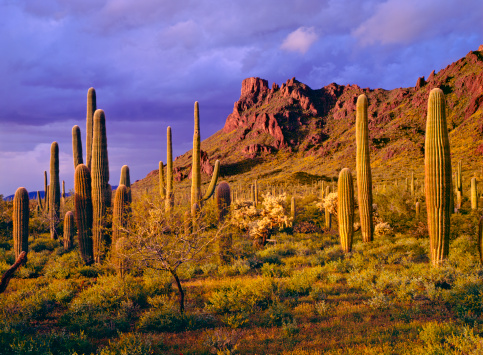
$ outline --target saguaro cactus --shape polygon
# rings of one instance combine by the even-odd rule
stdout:
[[[169,125],[167,128],[167,149],[166,182],[166,198],[165,205],[166,211],[168,214],[171,210],[174,204],[173,181],[173,169],[172,146],[172,137],[171,128]]]
[[[86,265],[91,265],[94,259],[93,254],[92,229],[93,213],[91,187],[91,175],[89,170],[85,164],[79,164],[75,171],[75,188],[74,202],[75,216],[78,234],[78,243],[81,256]]]
[[[292,223],[294,223],[296,216],[296,203],[295,196],[292,196],[291,199],[291,210],[290,215],[292,219]]]
[[[128,166],[127,165],[123,165],[121,169],[121,173],[119,186],[120,185],[125,185],[127,189],[128,197],[128,201],[131,202],[132,202],[131,188],[130,177],[130,171]]]
[[[411,172],[411,176],[410,189],[411,196],[414,197],[415,193],[415,185],[414,172]]]
[[[463,192],[462,173],[462,162],[460,161],[459,160],[456,175],[456,187],[457,205],[457,209],[460,209],[462,205]]]
[[[62,209],[65,205],[65,200],[66,196],[65,191],[65,182],[63,179],[62,184],[62,188],[61,199],[61,203]]]
[[[194,107],[194,130],[193,141],[192,162],[192,166],[191,177],[192,181],[191,190],[191,207],[196,203],[200,204],[201,196],[201,163],[200,140],[199,115],[199,107],[198,102],[195,102]]]
[[[44,208],[47,212],[48,210],[48,182],[47,171],[44,171]]]
[[[106,128],[105,115],[103,110],[96,110],[94,117],[93,131],[92,152],[92,167],[91,171],[92,187],[92,195],[93,217],[92,231],[93,241],[94,261],[99,264],[102,260],[104,251],[103,246],[105,242],[105,232],[108,203],[110,200],[111,191],[108,183],[109,179],[109,171],[107,145]]]
[[[341,170],[339,175],[338,188],[338,209],[339,231],[341,244],[343,252],[350,252],[352,247],[354,214],[354,193],[352,176],[350,171],[347,167]]]
[[[366,95],[363,94],[358,97],[357,103],[356,126],[356,142],[357,146],[356,161],[358,196],[359,207],[362,238],[364,242],[369,242],[373,240],[372,198],[372,177],[370,163],[370,156],[368,132],[368,116],[367,112],[368,102]]]
[[[219,224],[223,222],[228,214],[231,203],[231,196],[230,187],[228,183],[224,181],[219,183],[216,189],[216,194],[215,194],[218,213],[218,218]],[[224,232],[220,238],[218,243],[219,255],[220,263],[225,264],[229,262],[231,257],[232,239],[232,235],[228,232]]]
[[[57,231],[57,225],[59,221],[60,197],[61,197],[60,191],[59,170],[59,148],[57,142],[53,142],[51,146],[50,171],[49,203],[49,208],[50,230],[51,239],[57,239],[58,236]]]
[[[166,197],[166,193],[164,179],[164,168],[163,163],[161,160],[159,163],[159,187],[161,199],[165,199]]]
[[[420,215],[420,203],[418,200],[415,204],[415,207],[416,217],[419,217]]]
[[[15,259],[17,260],[20,255],[22,251],[28,252],[28,245],[29,223],[29,198],[27,190],[23,187],[19,187],[16,191],[13,202],[13,233],[14,243]]]
[[[93,120],[94,114],[97,108],[96,98],[96,94],[95,89],[91,87],[88,91],[87,96],[87,103],[86,126],[86,164],[89,169],[91,169],[92,153],[93,131]]]
[[[129,192],[127,186],[120,184],[116,190],[113,207],[112,235],[112,245],[116,246],[117,241],[125,235],[123,231],[127,224],[127,220],[129,213]]]
[[[40,193],[40,191],[37,191],[37,201],[39,209],[39,213],[43,208],[42,201]]]
[[[483,215],[481,218],[480,216],[479,222],[478,235],[477,246],[480,258],[480,261],[483,265]]]
[[[477,186],[477,182],[476,177],[473,177],[471,180],[471,206],[472,210],[474,210],[478,209],[478,199]]]
[[[191,198],[191,206],[197,204],[200,208],[202,202],[208,200],[213,194],[215,190],[216,184],[219,174],[219,160],[216,161],[211,181],[204,196],[201,193],[201,162],[200,139],[199,110],[199,106],[198,102],[195,102],[194,109],[194,130],[193,141],[192,164],[192,175]]]
[[[75,125],[72,129],[72,142],[73,150],[74,168],[76,168],[78,164],[83,164],[82,145],[81,138],[81,134],[79,126]]]
[[[71,211],[69,211],[65,214],[64,221],[63,246],[65,251],[66,250],[70,250],[72,248],[73,244],[73,239],[75,234],[74,215]]]
[[[428,103],[428,108],[425,143],[425,175],[426,199],[431,258],[433,265],[438,265],[441,261],[447,257],[449,248],[450,214],[451,172],[451,167],[450,148],[447,127],[445,109],[445,99],[442,89],[436,88],[430,91]]]

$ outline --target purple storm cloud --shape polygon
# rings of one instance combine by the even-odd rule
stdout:
[[[73,167],[71,129],[76,124],[80,126],[85,150],[86,95],[89,87],[96,88],[98,107],[106,112],[111,184],[117,185],[122,164],[130,165],[131,181],[145,177],[148,172],[157,168],[158,161],[166,159],[166,126],[172,126],[175,156],[192,148],[193,101],[200,101],[201,132],[203,140],[220,129],[240,94],[241,81],[246,77],[257,76],[279,84],[294,76],[315,89],[333,82],[385,89],[413,86],[419,76],[428,76],[433,69],[438,71],[483,44],[483,2],[479,0],[389,0],[385,1],[325,0],[210,1],[98,0],[71,1],[59,0],[29,1],[0,0],[0,76],[4,82],[0,89],[0,194],[11,195],[21,185],[30,191],[43,190],[43,170],[49,170],[50,143],[58,141],[60,149],[60,179],[66,181],[67,190],[73,188]]]

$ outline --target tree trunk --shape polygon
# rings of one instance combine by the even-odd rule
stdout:
[[[175,279],[178,290],[178,298],[180,314],[184,312],[184,293],[179,279],[176,273],[176,271],[170,271],[174,278]]]

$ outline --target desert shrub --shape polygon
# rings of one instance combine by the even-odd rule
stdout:
[[[223,328],[217,328],[219,329],[207,331],[206,336],[205,345],[210,348],[211,354],[224,355],[232,355],[237,353],[237,349],[239,341],[241,340],[244,334],[243,331],[233,329]]]
[[[214,291],[209,298],[206,306],[208,310],[216,314],[234,314],[251,313],[256,312],[261,309],[266,309],[272,302],[276,286],[270,279],[257,278],[249,280],[233,282],[226,286],[222,286]]]
[[[261,272],[263,276],[269,277],[273,277],[277,278],[289,276],[291,272],[290,270],[289,270],[284,266],[278,264],[264,263],[261,269]]]
[[[450,353],[459,354],[481,354],[483,351],[483,338],[474,332],[474,330],[467,326],[459,326],[453,323],[446,323],[430,322],[423,326],[419,333],[419,339],[423,342],[424,347],[420,353],[429,354],[446,354]]]
[[[27,264],[23,266],[16,272],[16,276],[20,278],[31,278],[38,277],[43,269],[45,265],[49,260],[50,256],[50,251],[45,250],[41,252],[32,252],[28,253],[27,257],[28,259]]]
[[[152,298],[148,298],[149,308],[141,315],[137,325],[138,328],[143,331],[179,331],[184,329],[186,325],[186,319],[179,311],[179,307],[176,302],[171,300],[165,295],[161,295]]]
[[[109,345],[106,346],[99,350],[99,355],[135,355],[154,354],[154,349],[151,340],[142,334],[132,333],[120,333],[118,338],[112,341],[109,341]]]
[[[218,266],[218,274],[222,276],[226,276],[243,275],[247,273],[252,269],[252,265],[249,260],[245,259],[236,259],[230,264]]]
[[[316,233],[320,233],[321,229],[319,225],[313,223],[308,221],[300,221],[295,224],[293,228],[293,232],[296,233],[307,234]]]
[[[0,355],[21,354],[30,354],[37,355],[51,354],[68,355],[76,353],[81,354],[89,354],[95,352],[95,347],[83,332],[78,333],[53,332],[47,333],[39,333],[32,335],[27,335],[22,333],[8,332],[0,332]]]
[[[293,316],[290,311],[289,305],[285,302],[281,302],[276,300],[265,310],[262,316],[262,323],[268,326],[280,326],[284,323],[290,322],[293,320]]]
[[[146,268],[143,273],[143,281],[145,290],[147,294],[151,295],[155,295],[168,294],[172,291],[172,287],[173,279],[172,275],[165,271],[161,271],[155,270],[151,268]]]
[[[393,228],[386,222],[381,222],[383,223],[378,223],[374,228],[374,237],[379,237],[377,238],[384,237],[393,236]]]
[[[119,331],[125,331],[129,329],[130,322],[139,308],[146,305],[146,294],[144,288],[131,277],[127,277],[123,280],[113,276],[104,276],[99,278],[94,286],[86,289],[76,296],[69,306],[67,312],[61,317],[61,323],[67,326],[74,331],[81,330],[85,331],[90,335],[96,337],[103,337],[112,335]]]
[[[34,251],[36,252],[40,252],[45,250],[52,251],[59,247],[60,245],[59,240],[55,240],[45,237],[41,238],[36,238],[33,243],[29,244],[29,249]]]
[[[454,285],[445,296],[445,300],[450,303],[450,304],[457,314],[458,318],[469,324],[473,324],[475,322],[483,323],[483,305],[482,301],[483,295],[483,282],[480,275],[462,275],[454,280]]]
[[[295,249],[292,247],[284,243],[278,243],[268,247],[263,250],[258,251],[256,254],[261,260],[264,263],[281,264],[281,258],[285,256],[295,255]]]
[[[50,277],[58,279],[66,279],[72,277],[76,277],[80,276],[79,267],[83,266],[83,262],[79,255],[78,251],[75,250],[64,254],[62,256],[55,258],[48,263],[46,268],[45,275],[46,277]],[[53,257],[51,254],[51,258]]]
[[[285,279],[281,287],[281,293],[282,289],[285,295],[291,296],[295,296],[308,295],[312,288],[312,287],[324,274],[323,268],[319,266],[315,267],[311,267],[305,268],[301,270],[294,271],[290,278]]]

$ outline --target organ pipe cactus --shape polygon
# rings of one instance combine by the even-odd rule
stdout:
[[[59,170],[59,148],[57,142],[53,142],[51,145],[50,170],[49,205],[49,209],[50,231],[51,239],[57,239],[57,224],[59,221],[60,197],[61,197],[60,191]]]
[[[425,150],[425,183],[428,226],[430,242],[430,254],[432,263],[435,267],[447,257],[449,246],[450,218],[451,168],[450,148],[447,127],[445,109],[445,99],[442,89],[436,88],[430,91],[428,103],[427,123],[426,127]]]
[[[91,87],[88,91],[87,96],[87,102],[86,125],[86,164],[89,169],[91,169],[92,155],[93,133],[93,120],[94,114],[97,108],[96,97],[96,93],[95,89]]]
[[[198,102],[195,102],[194,107],[194,130],[193,141],[192,164],[192,175],[191,198],[191,206],[197,205],[201,207],[201,203],[209,199],[213,194],[215,190],[216,184],[219,174],[219,160],[216,161],[211,181],[206,192],[202,198],[201,189],[201,151],[200,146],[201,142],[200,137],[199,112],[199,106]]]
[[[72,142],[73,150],[74,168],[76,168],[78,164],[83,164],[82,145],[81,138],[81,134],[79,126],[75,125],[72,129]]]
[[[228,183],[223,181],[217,186],[215,195],[218,214],[218,219],[219,223],[223,223],[225,220],[230,208],[231,202],[231,196],[230,187]],[[219,256],[221,264],[225,264],[229,262],[231,253],[232,243],[232,236],[230,232],[226,232],[221,235],[218,243],[219,251]]]
[[[357,146],[356,161],[358,196],[362,239],[365,243],[373,240],[372,196],[372,179],[370,163],[370,156],[368,132],[368,112],[367,114],[368,101],[366,95],[363,94],[358,97],[357,103],[356,126],[356,142]]]
[[[165,199],[166,197],[166,193],[164,179],[164,168],[163,163],[161,160],[159,163],[159,185],[160,195],[162,199]]]
[[[105,115],[103,110],[96,110],[94,116],[93,129],[91,173],[92,193],[93,218],[92,229],[94,260],[97,264],[101,262],[104,254],[103,246],[106,241],[105,235],[107,212],[109,206],[111,193],[110,187],[108,183],[109,179],[109,172]]]
[[[338,209],[339,231],[342,250],[347,253],[351,251],[353,235],[354,211],[354,193],[352,175],[348,168],[343,168],[339,174],[338,189]]]
[[[477,182],[476,177],[473,177],[471,180],[471,206],[472,210],[474,210],[478,209],[478,201],[477,186]]]
[[[166,199],[165,204],[166,212],[170,212],[174,204],[173,181],[173,169],[172,146],[172,138],[171,127],[167,126],[167,149],[166,182]]]
[[[75,234],[74,215],[71,211],[69,211],[65,214],[64,221],[63,246],[65,251],[66,250],[70,250],[72,248],[73,244],[73,239]]]
[[[124,184],[127,189],[128,197],[128,201],[131,202],[132,202],[131,186],[130,179],[130,170],[128,166],[127,165],[123,165],[121,169],[121,173],[119,185],[119,186]]]
[[[117,245],[117,241],[124,236],[124,230],[127,225],[127,222],[130,208],[129,193],[128,189],[126,185],[120,184],[116,190],[113,207],[112,234],[112,245],[115,246]]]
[[[17,260],[20,255],[23,251],[28,252],[29,219],[29,196],[27,190],[23,187],[19,187],[16,191],[13,202],[13,235],[14,243],[15,259]]]
[[[85,164],[79,164],[75,171],[75,180],[74,187],[75,191],[74,200],[74,204],[75,216],[78,234],[78,238],[79,250],[82,258],[86,265],[91,265],[94,259],[93,252],[92,232],[93,214],[91,187],[91,175],[89,170]]]

